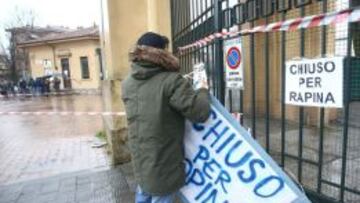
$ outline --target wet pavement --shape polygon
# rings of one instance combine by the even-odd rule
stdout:
[[[105,150],[91,147],[95,133],[102,129],[102,120],[100,116],[58,116],[0,116],[0,203],[43,202],[95,202],[110,202],[134,202],[134,195],[135,183],[130,164],[122,165],[111,169]],[[94,95],[75,95],[69,96],[36,97],[23,99],[15,98],[8,100],[0,100],[0,111],[102,111],[101,97]],[[345,202],[354,203],[360,203],[360,196],[352,191],[359,191],[360,177],[360,129],[357,124],[360,118],[360,103],[354,103],[351,107],[348,141],[346,180],[344,185],[348,188],[345,194]],[[321,180],[326,183],[340,184],[342,164],[342,145],[343,137],[341,123],[335,124],[324,129],[324,148]],[[319,175],[319,130],[315,127],[304,127],[303,153],[302,174],[301,184],[316,191]],[[285,167],[296,179],[300,161],[296,159],[299,151],[298,123],[286,123]],[[280,163],[281,135],[281,124],[279,120],[270,120],[270,132],[271,142],[269,151],[273,158]],[[321,193],[338,200],[340,193],[340,188],[323,183]],[[264,118],[258,118],[257,124],[258,128],[257,134],[259,143],[265,146],[265,122]],[[246,125],[250,126],[251,120],[245,118]]]
[[[127,203],[134,202],[134,196],[135,184],[130,163],[110,170],[88,171],[83,171],[54,176],[46,178],[23,182],[0,187],[0,203],[76,203]]]
[[[102,118],[94,116],[9,116],[0,116],[0,203],[127,203],[134,202],[134,193],[136,185],[132,171],[131,163],[118,166],[111,168],[108,157],[104,148],[91,148],[92,141],[96,132],[102,129]],[[74,95],[72,96],[57,96],[43,97],[0,99],[1,111],[80,111],[102,111],[101,96],[97,95]],[[179,198],[174,203],[180,203]]]
[[[91,145],[97,131],[102,130],[102,116],[18,116],[6,115],[0,117],[0,185],[10,184],[16,182],[47,177],[59,174],[83,170],[101,168],[109,168],[109,160],[104,148],[92,148]],[[66,96],[58,96],[42,97],[22,98],[0,99],[0,111],[101,111],[102,107],[101,99],[101,95],[70,95]]]

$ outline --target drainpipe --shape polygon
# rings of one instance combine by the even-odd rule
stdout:
[[[52,60],[54,65],[54,70],[57,71],[58,71],[58,67],[56,65],[56,57],[55,50],[55,46],[46,41],[45,40],[44,44],[50,47],[51,47],[52,51],[52,58],[53,56]]]
[[[55,47],[54,45],[50,45],[49,43],[49,45],[52,49],[53,59],[54,67],[55,71],[58,71],[58,68],[56,64],[56,60]]]

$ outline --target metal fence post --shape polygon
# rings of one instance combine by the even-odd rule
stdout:
[[[222,39],[217,38],[215,41],[215,66],[217,77],[217,86],[218,98],[220,102],[224,105],[225,105],[225,85],[224,76],[223,55],[223,43]],[[215,0],[215,4],[214,7],[215,11],[214,13],[215,27],[215,31],[217,32],[221,32],[222,30],[222,1],[220,0]]]
[[[343,122],[342,150],[341,177],[340,182],[340,202],[344,202],[345,197],[346,181],[347,159],[348,141],[349,121],[350,99],[351,92],[350,85],[350,79],[351,69],[352,43],[352,27],[349,23],[348,25],[348,29],[347,50],[346,59],[344,63],[344,72],[345,76],[344,77],[345,81],[344,86],[344,106],[343,115],[344,123]],[[352,5],[352,0],[349,0],[349,7],[353,6]]]

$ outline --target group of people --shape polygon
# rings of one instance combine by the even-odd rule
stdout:
[[[55,91],[59,91],[60,89],[61,80],[59,78],[55,77],[51,80],[51,78],[47,77],[40,77],[35,79],[31,78],[27,80],[23,79],[24,78],[19,79],[16,83],[12,81],[4,80],[0,81],[0,94],[4,96],[8,96],[10,94],[16,95],[17,94],[31,94],[36,95],[34,94],[41,95],[46,94],[51,92],[52,88]]]

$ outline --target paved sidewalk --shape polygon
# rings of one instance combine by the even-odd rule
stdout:
[[[0,186],[0,203],[130,203],[134,202],[134,193],[136,185],[132,171],[131,163],[128,163],[109,170],[92,171],[90,170],[66,174],[51,177],[37,180],[23,182],[4,186]],[[179,199],[176,199],[175,203],[180,203]]]
[[[51,177],[47,178],[29,181],[4,186],[0,186],[0,203],[76,203],[127,203],[134,202],[134,192],[135,184],[134,182],[130,164],[126,164],[109,170],[93,171],[90,170],[66,174]]]
[[[0,185],[10,184],[17,182],[48,177],[64,173],[68,173],[96,168],[102,168],[109,165],[109,160],[104,148],[93,148],[92,145],[96,132],[102,129],[102,116],[23,116],[15,115],[17,116],[0,116]],[[97,95],[77,95],[75,96],[51,97],[30,98],[23,100],[8,100],[4,101],[0,100],[1,111],[55,111],[59,112],[68,111],[101,111],[102,107],[101,96]]]

